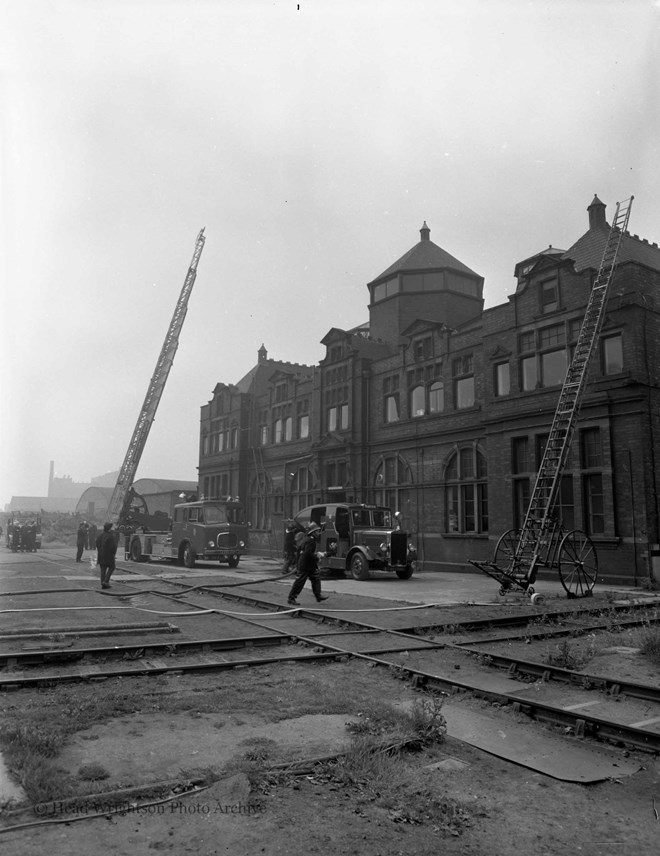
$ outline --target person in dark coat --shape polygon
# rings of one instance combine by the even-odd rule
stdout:
[[[95,523],[90,523],[87,534],[87,549],[92,550],[96,549],[96,542],[98,534],[98,528]]]
[[[280,573],[287,574],[291,567],[295,564],[297,555],[297,549],[295,539],[297,528],[292,520],[289,520],[286,528],[283,547],[284,555],[284,562]]]
[[[102,590],[110,588],[110,579],[112,574],[115,569],[115,559],[117,548],[117,540],[115,534],[112,530],[113,523],[107,521],[104,525],[103,530],[98,536],[96,540],[97,554],[97,563],[100,568],[100,578]]]
[[[318,603],[328,598],[321,593],[321,581],[318,563],[317,543],[321,533],[320,527],[315,523],[311,523],[307,530],[307,535],[298,557],[297,572],[296,578],[289,593],[287,603],[293,606],[299,606],[296,598],[303,590],[306,580],[310,580],[313,593]]]
[[[77,532],[77,547],[76,562],[80,562],[82,559],[83,552],[86,546],[88,526],[85,520],[79,524]]]

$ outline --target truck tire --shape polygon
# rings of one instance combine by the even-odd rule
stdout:
[[[183,548],[183,563],[185,567],[190,569],[194,568],[195,564],[196,556],[195,552],[190,543],[186,543]]]
[[[413,564],[408,564],[404,569],[400,569],[396,571],[397,577],[401,579],[410,579],[413,574]]]
[[[368,561],[362,553],[357,552],[352,556],[350,563],[350,571],[354,579],[360,581],[365,581],[369,579],[370,575]]]
[[[136,562],[142,562],[142,555],[141,546],[139,538],[134,538],[130,544],[130,549],[129,553],[131,561]]]
[[[228,560],[228,567],[232,568],[236,568],[239,564],[240,558],[240,556],[231,556]]]

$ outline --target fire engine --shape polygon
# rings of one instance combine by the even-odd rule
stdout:
[[[409,579],[413,574],[417,557],[416,547],[411,543],[409,533],[402,529],[402,518],[400,512],[392,513],[390,508],[374,505],[345,503],[313,505],[301,510],[293,517],[296,527],[304,531],[313,521],[321,527],[319,567],[322,571],[343,573],[349,571],[355,580],[368,580],[372,570],[394,572],[400,579]]]
[[[222,499],[180,503],[174,506],[172,519],[167,531],[150,531],[149,527],[144,526],[126,535],[126,553],[128,558],[136,562],[145,562],[151,559],[160,560],[166,559],[181,562],[188,568],[193,568],[197,559],[224,563],[233,568],[237,567],[247,544],[247,528],[244,522],[243,505],[237,500],[230,497]]]

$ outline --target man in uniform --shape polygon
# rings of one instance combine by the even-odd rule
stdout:
[[[321,531],[317,523],[311,523],[307,529],[307,536],[303,544],[298,557],[297,574],[289,594],[287,604],[294,606],[299,606],[296,598],[303,590],[306,580],[309,578],[314,596],[318,602],[326,600],[328,596],[323,596],[321,590],[321,582],[318,561],[320,555],[317,551],[317,546]]]

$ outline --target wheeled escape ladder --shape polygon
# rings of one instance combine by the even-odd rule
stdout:
[[[633,196],[617,205],[598,273],[591,292],[573,356],[564,381],[522,529],[518,533],[508,569],[498,568],[494,563],[471,561],[476,567],[503,583],[503,589],[515,585],[527,591],[535,582],[539,566],[557,529],[557,522],[553,513],[586,386],[589,363],[603,323],[608,289],[612,280],[622,236],[627,229]]]
[[[197,266],[205,243],[204,228],[202,228],[197,237],[192,260],[179,297],[152,377],[121,469],[109,504],[108,513],[109,519],[115,522],[122,519],[129,510],[131,499],[131,489],[144,448],[178,347],[179,337],[185,319],[189,298],[196,278]]]

